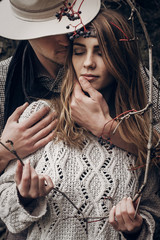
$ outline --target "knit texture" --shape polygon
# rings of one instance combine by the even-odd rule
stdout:
[[[2,133],[4,121],[4,110],[5,94],[5,87],[6,77],[10,61],[11,61],[11,58],[9,58],[5,60],[0,62],[0,134]]]
[[[97,221],[96,217],[106,217],[112,206],[117,204],[124,196],[134,196],[139,186],[143,180],[143,174],[138,171],[131,171],[130,168],[134,165],[135,157],[119,148],[112,146],[105,141],[91,135],[84,142],[84,146],[81,151],[77,148],[69,147],[62,141],[55,143],[54,140],[50,142],[43,148],[22,161],[26,162],[28,158],[38,174],[45,174],[50,176],[56,188],[63,192],[69,197],[79,210],[79,211],[60,193],[53,190],[45,197],[34,200],[28,208],[24,208],[19,201],[14,177],[16,165],[16,161],[12,161],[0,179],[0,210],[2,219],[6,224],[10,232],[17,233],[28,228],[27,240],[45,240],[67,240],[103,240],[108,239],[112,240],[119,239],[126,239],[123,235],[113,229],[108,222],[108,217],[101,221]],[[160,201],[156,194],[158,187],[158,181],[154,171],[150,176],[141,201],[140,212],[144,219],[142,229],[137,239],[142,240],[149,240],[153,239],[154,228],[155,224],[153,216],[160,217]],[[40,100],[30,105],[21,116],[20,121],[27,119],[31,114],[40,109],[48,103]],[[85,217],[91,217],[96,219],[88,219],[88,235],[86,222],[82,218]]]

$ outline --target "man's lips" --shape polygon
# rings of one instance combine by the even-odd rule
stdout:
[[[98,78],[99,76],[98,75],[88,74],[82,74],[81,76],[85,78],[86,80],[91,81],[92,81]]]

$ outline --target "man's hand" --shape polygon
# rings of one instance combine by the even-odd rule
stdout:
[[[71,102],[71,115],[73,120],[81,126],[85,127],[85,128],[91,132],[96,136],[100,136],[101,135],[104,124],[112,119],[109,114],[109,109],[107,104],[101,93],[94,89],[88,81],[81,78],[79,80],[80,84],[76,81],[73,92]],[[89,96],[85,96],[84,92],[88,93]]]
[[[137,148],[132,144],[126,143],[121,137],[119,133],[118,128],[114,134],[112,134],[115,129],[116,129],[117,123],[117,122],[112,119],[109,112],[109,108],[107,103],[102,94],[95,90],[87,80],[80,78],[79,80],[80,84],[76,81],[73,92],[71,100],[71,116],[73,120],[81,126],[85,128],[89,131],[94,135],[106,139],[110,138],[112,143],[117,146],[123,149],[136,155],[137,155]],[[84,93],[85,91],[88,95],[88,96]]]
[[[11,140],[14,144],[14,148],[19,156],[22,158],[34,152],[40,148],[44,146],[50,141],[53,139],[54,135],[54,130],[57,124],[56,114],[55,112],[49,113],[50,109],[49,107],[45,107],[41,109],[37,112],[33,114],[30,118],[20,123],[18,121],[19,118],[28,105],[26,102],[25,104],[17,108],[11,116],[9,117],[1,137],[1,142],[9,147],[10,147],[9,143],[5,144],[7,140]],[[15,158],[15,156],[11,153],[7,151],[4,147],[0,145],[0,159],[1,163],[0,172],[6,167],[9,161]]]

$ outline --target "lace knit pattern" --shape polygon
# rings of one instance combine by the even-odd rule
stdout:
[[[129,170],[134,163],[135,159],[134,156],[116,147],[111,146],[106,142],[91,135],[84,142],[84,146],[82,150],[69,147],[63,141],[56,143],[52,141],[29,157],[24,159],[24,163],[28,158],[38,173],[45,174],[50,176],[55,186],[69,197],[79,210],[79,212],[60,192],[51,191],[47,197],[38,199],[33,201],[33,211],[31,212],[23,207],[19,202],[17,194],[16,186],[14,182],[15,162],[10,164],[0,179],[0,210],[2,218],[11,232],[16,233],[28,228],[28,233],[27,240],[54,240],[104,240],[108,239],[113,240],[121,238],[125,240],[124,236],[113,229],[108,222],[108,218],[101,221],[96,221],[96,219],[89,219],[88,228],[88,237],[87,234],[86,224],[81,216],[90,217],[103,217],[107,216],[112,206],[118,203],[123,197],[128,196],[133,197],[138,187],[139,172]],[[154,226],[154,221],[152,215],[143,205],[142,201],[141,213],[144,219],[143,227],[138,239],[142,239],[151,240],[153,236]],[[46,104],[45,102],[40,100],[31,104],[25,111],[21,117],[20,121],[22,121],[30,116],[34,112],[38,110]],[[156,213],[158,204],[160,204],[153,194],[154,205],[152,212]],[[153,191],[155,178],[153,178],[152,183],[151,191]],[[152,204],[150,200],[149,206],[152,210]],[[146,197],[150,196],[149,192]]]

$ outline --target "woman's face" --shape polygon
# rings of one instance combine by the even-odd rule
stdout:
[[[79,38],[74,40],[73,45],[73,52],[72,61],[77,77],[78,81],[80,77],[85,79],[91,83],[92,87],[93,87],[97,90],[101,90],[101,89],[105,88],[111,84],[112,80],[111,76],[108,71],[106,66],[103,60],[101,51],[100,51],[98,42],[97,38],[92,37],[86,38],[81,37]]]

